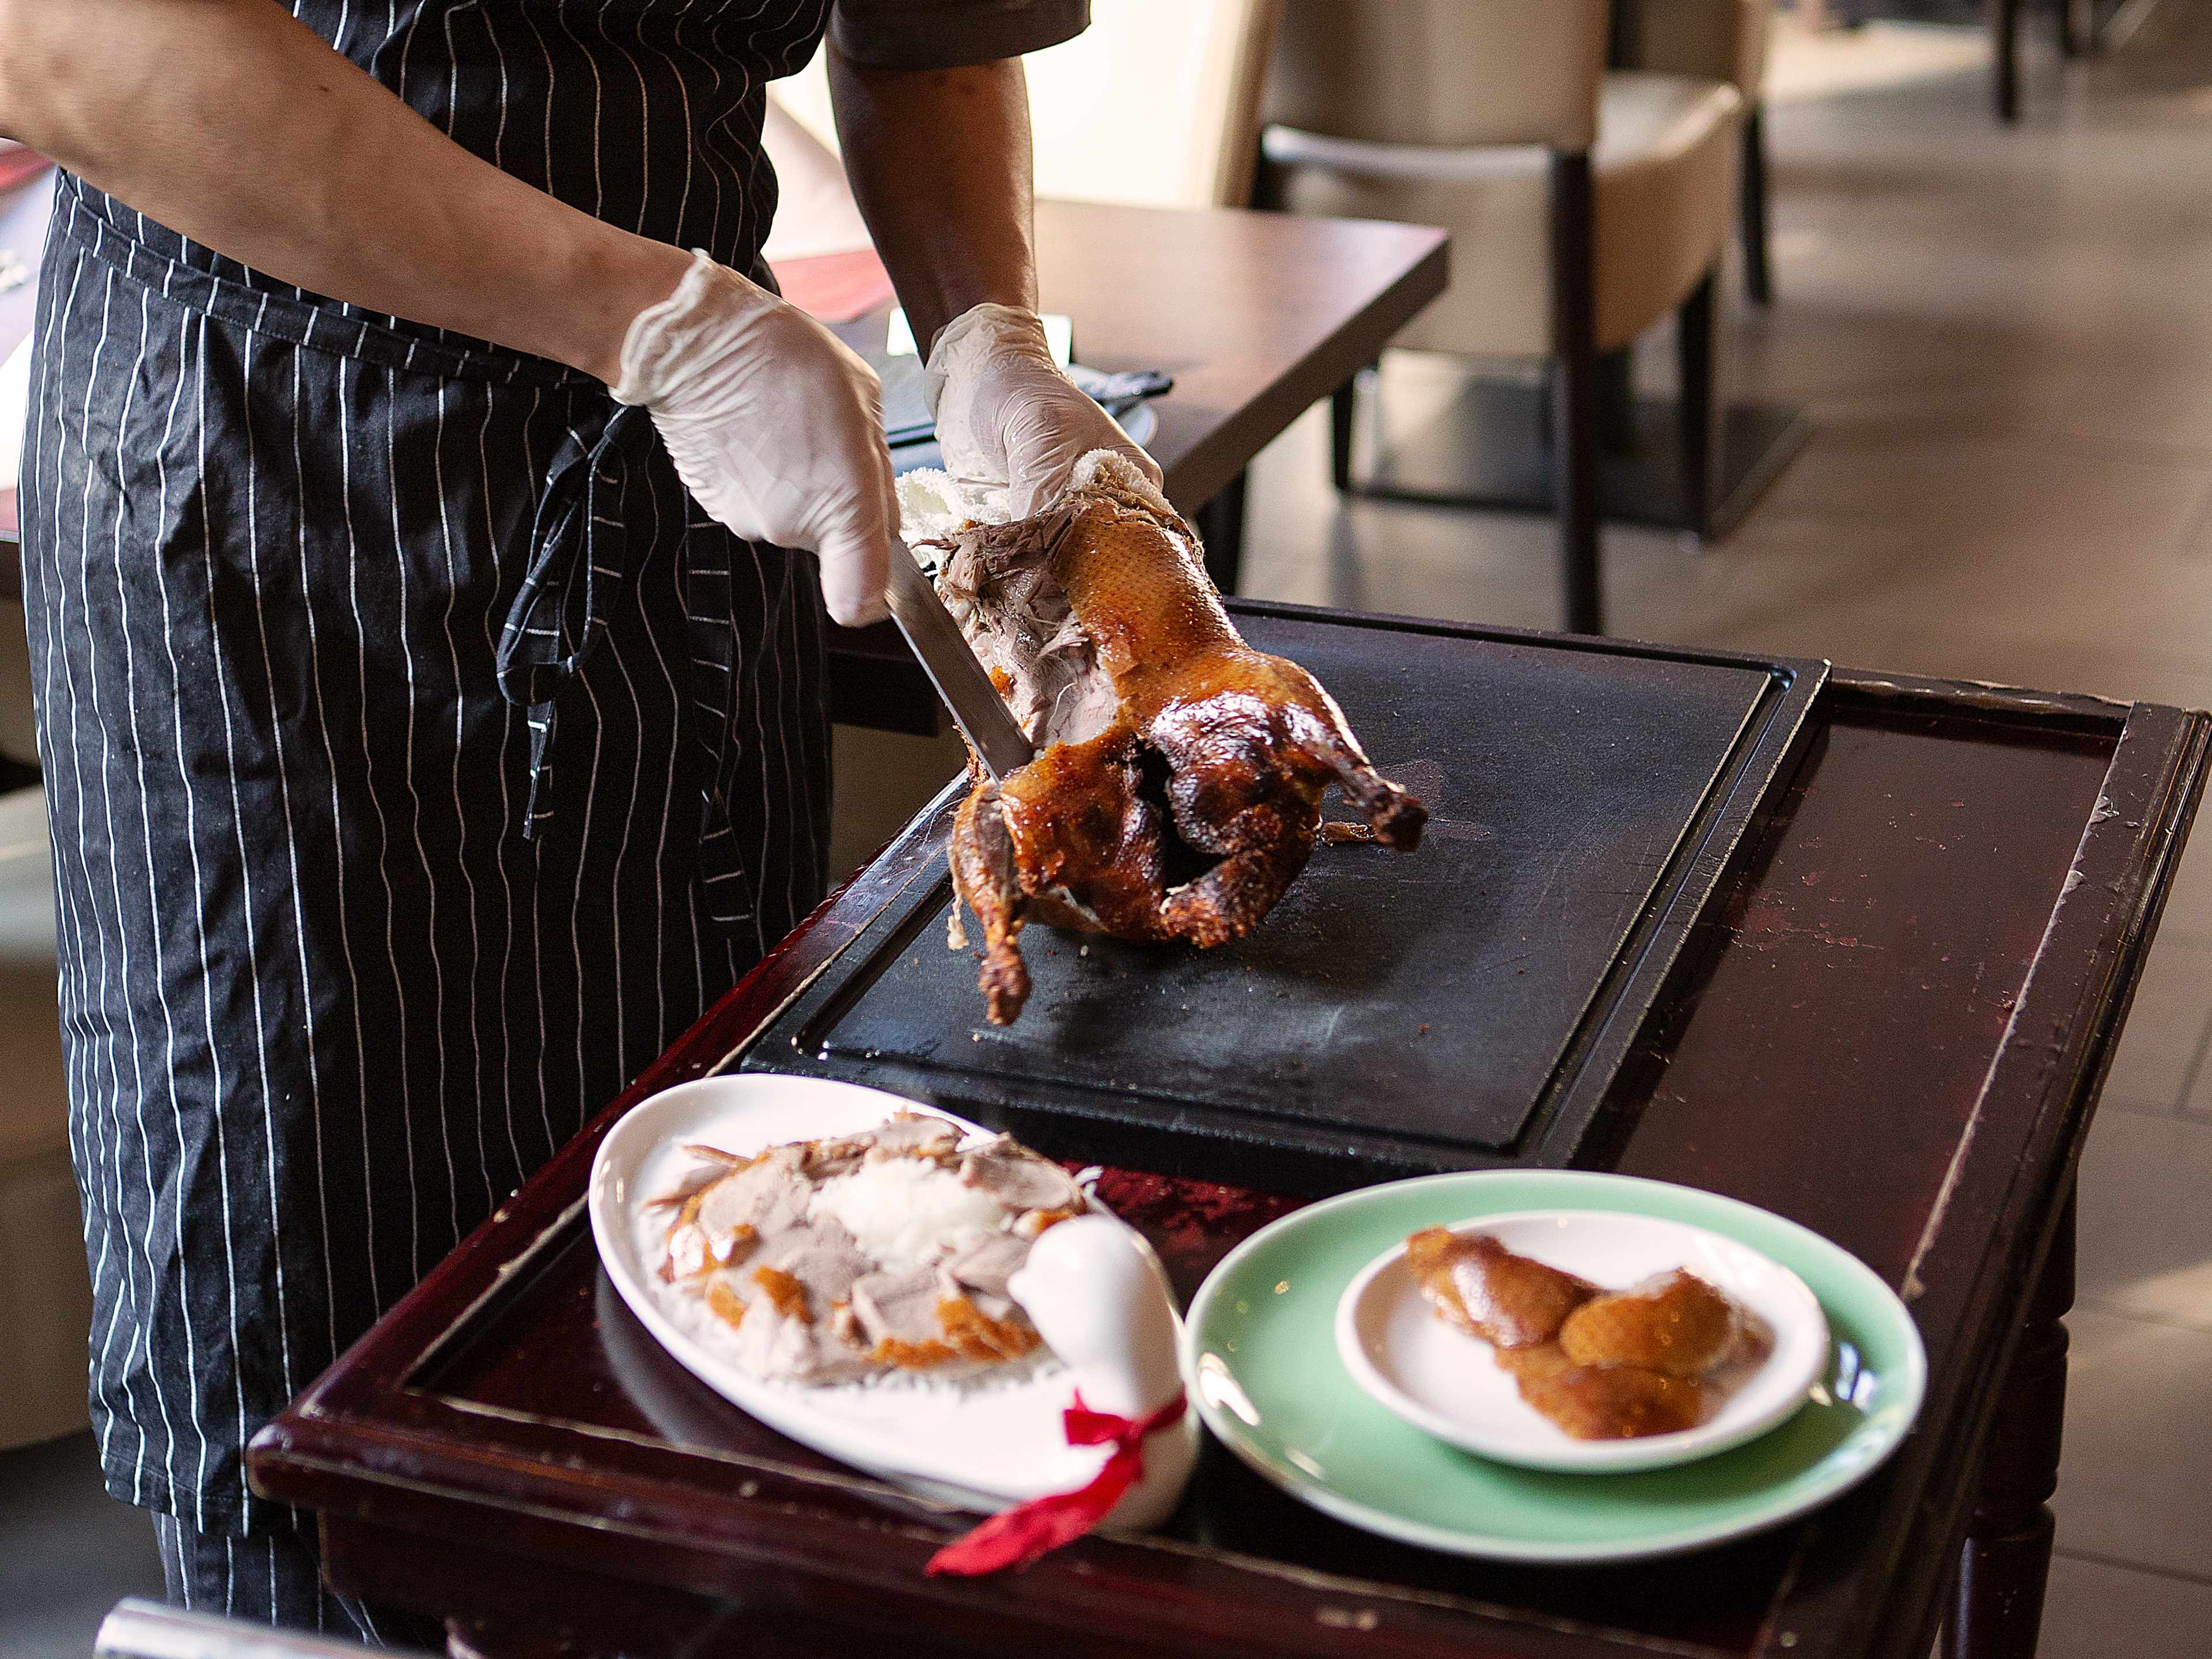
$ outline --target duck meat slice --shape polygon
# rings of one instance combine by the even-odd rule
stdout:
[[[1032,1242],[1010,1231],[987,1233],[951,1255],[945,1263],[946,1272],[959,1285],[976,1294],[978,1299],[1007,1297],[1007,1279],[1024,1264]],[[994,1313],[992,1317],[1004,1317],[1002,1313]]]
[[[850,1306],[860,1326],[865,1350],[877,1361],[905,1369],[926,1369],[958,1357],[947,1342],[939,1309],[947,1290],[936,1267],[926,1267],[871,1274],[854,1285]]]
[[[678,1280],[743,1260],[758,1236],[805,1223],[812,1190],[799,1171],[803,1149],[780,1146],[691,1192],[684,1200],[666,1236],[663,1276]]]
[[[766,1296],[751,1300],[737,1330],[739,1362],[754,1375],[769,1381],[822,1384],[853,1380],[866,1375],[873,1369],[865,1353],[840,1338],[832,1321],[804,1319],[780,1310]]]
[[[902,1112],[872,1132],[872,1143],[864,1155],[869,1163],[902,1157],[912,1157],[945,1162],[952,1156],[964,1132],[942,1118]]]
[[[748,1226],[759,1235],[775,1232],[805,1222],[811,1187],[801,1172],[803,1148],[779,1146],[758,1159],[708,1185],[687,1201],[678,1215],[678,1224],[696,1224],[714,1239]]]
[[[817,1182],[849,1172],[859,1166],[866,1154],[876,1143],[873,1131],[848,1136],[826,1138],[803,1144],[802,1173],[810,1179]]]
[[[1250,647],[1239,635],[1205,570],[1196,533],[1123,459],[1101,453],[1078,465],[1075,489],[1046,513],[1007,525],[972,526],[947,538],[939,592],[1039,750],[1036,759],[996,780],[971,767],[976,783],[955,820],[950,857],[957,891],[984,926],[986,956],[979,980],[992,1024],[1016,1018],[1030,989],[1018,942],[1025,921],[1085,927],[1137,941],[1219,945],[1256,927],[1307,862],[1317,839],[1322,797],[1334,784],[1385,847],[1413,851],[1427,815],[1419,801],[1374,770],[1335,702],[1304,668]]]
[[[963,1156],[959,1168],[962,1183],[987,1192],[1009,1211],[1081,1212],[1086,1206],[1085,1196],[1073,1177],[1059,1166],[1004,1136]]]
[[[785,1275],[804,1291],[810,1311],[817,1315],[850,1297],[854,1285],[875,1267],[845,1227],[833,1218],[812,1220],[760,1239],[750,1261]]]

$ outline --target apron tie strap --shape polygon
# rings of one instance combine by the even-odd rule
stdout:
[[[593,441],[571,428],[550,466],[532,526],[531,559],[502,629],[495,657],[498,684],[506,700],[525,708],[531,735],[530,780],[524,824],[525,839],[535,840],[556,817],[554,756],[561,699],[603,641],[634,571],[636,551],[629,526],[632,469],[649,464],[655,430],[643,406],[617,406]],[[686,535],[683,586],[691,651],[692,707],[687,713],[702,778],[697,874],[708,919],[726,927],[751,920],[754,899],[729,815],[726,781],[734,769],[732,714],[738,652],[730,599],[732,542],[717,537],[711,554],[696,555]]]

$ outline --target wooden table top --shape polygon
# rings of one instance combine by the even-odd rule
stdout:
[[[1384,343],[1447,285],[1447,233],[1433,228],[1233,210],[1176,210],[1043,200],[1036,206],[1042,306],[1073,318],[1079,360],[1106,370],[1158,368],[1175,376],[1174,390],[1154,404],[1160,426],[1149,448],[1165,474],[1165,494],[1186,514],[1206,504],[1303,412],[1380,355]]]
[[[1589,1569],[1532,1568],[1450,1559],[1373,1538],[1298,1505],[1212,1447],[1182,1508],[1161,1535],[1085,1540],[1020,1572],[975,1582],[926,1579],[922,1562],[965,1522],[784,1441],[695,1382],[643,1334],[599,1273],[580,1203],[592,1151],[622,1110],[655,1090],[725,1066],[912,879],[935,879],[952,795],[934,805],[454,1254],[256,1443],[253,1477],[273,1497],[322,1510],[326,1565],[342,1587],[535,1636],[647,1654],[841,1652],[863,1631],[899,1641],[899,1652],[1287,1654],[1382,1654],[1864,1656],[1923,1659],[1951,1576],[2010,1353],[2203,779],[2209,719],[2172,709],[1838,672],[1819,695],[1801,758],[1735,858],[1642,1035],[1582,1162],[1727,1193],[1807,1224],[1857,1254],[1907,1299],[1929,1352],[1929,1394],[1916,1432],[1864,1486],[1792,1525],[1682,1559]],[[1184,1293],[1236,1243],[1297,1200],[1120,1169],[1100,1193],[1153,1240]]]
[[[1368,363],[1447,284],[1447,233],[1433,228],[1233,210],[1170,210],[1048,200],[1037,202],[1036,231],[1042,307],[1073,318],[1077,358],[1102,370],[1158,369],[1175,377],[1173,391],[1152,403],[1159,425],[1147,448],[1163,469],[1166,495],[1183,514],[1194,514],[1231,483],[1270,441]],[[927,733],[938,730],[938,702],[895,628],[887,623],[860,630],[830,630],[835,716],[844,721]]]

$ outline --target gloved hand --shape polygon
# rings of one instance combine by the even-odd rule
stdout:
[[[1074,465],[1085,453],[1103,447],[1125,453],[1155,486],[1161,481],[1161,470],[1102,407],[1073,385],[1052,358],[1041,319],[1028,311],[987,302],[963,313],[943,329],[928,356],[924,386],[947,471],[957,479],[1009,485],[1011,512],[1023,519],[1051,504],[1068,486]]]
[[[866,363],[809,315],[700,252],[672,295],[635,316],[624,336],[617,400],[647,406],[687,489],[713,517],[739,536],[818,554],[823,596],[831,617],[849,627],[878,621],[889,615],[884,597],[891,535],[899,521],[893,473],[881,422],[878,379]]]

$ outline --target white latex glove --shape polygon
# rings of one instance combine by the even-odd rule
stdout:
[[[647,408],[686,487],[713,517],[739,536],[817,554],[827,611],[839,623],[854,627],[883,619],[890,535],[899,522],[894,477],[882,426],[878,378],[867,364],[811,317],[701,252],[670,298],[638,313],[625,332],[616,399]]]
[[[967,482],[1008,485],[1013,517],[1025,518],[1049,505],[1066,489],[1076,462],[1091,450],[1112,449],[1126,455],[1156,487],[1162,478],[1160,468],[1101,406],[1073,385],[1053,360],[1041,320],[1032,312],[988,302],[963,313],[941,331],[925,366],[925,388],[947,473]]]

